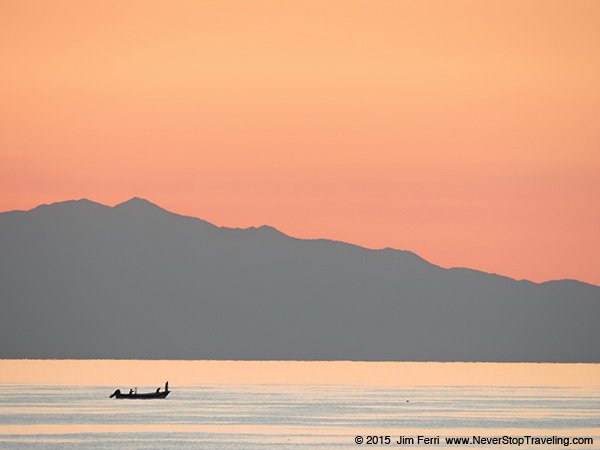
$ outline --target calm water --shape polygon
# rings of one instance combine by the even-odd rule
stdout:
[[[144,380],[151,377],[143,361],[32,362],[2,361],[0,365],[0,448],[131,448],[150,449],[183,448],[224,449],[302,448],[321,449],[375,447],[355,444],[355,435],[391,435],[392,444],[386,448],[400,448],[395,443],[400,436],[441,436],[440,445],[414,445],[409,448],[516,448],[517,445],[449,446],[442,439],[453,436],[524,436],[593,437],[594,444],[568,446],[575,449],[600,448],[600,388],[597,365],[488,365],[458,364],[441,366],[448,376],[439,375],[440,364],[378,363],[314,363],[174,362],[153,362],[153,370],[171,374],[176,378],[169,378],[172,393],[167,400],[134,401],[108,399],[115,387],[124,389],[130,386],[98,383],[116,376],[128,380],[135,378]],[[304,383],[286,383],[288,369],[297,374],[305,371]],[[440,377],[451,381],[463,381],[472,374],[472,383],[437,385]],[[566,448],[562,445],[525,445],[520,448]],[[502,372],[521,372],[522,384]],[[152,386],[137,385],[140,391],[151,390],[163,382],[162,378]],[[398,385],[394,385],[394,374],[408,373],[412,381],[397,376]],[[200,378],[211,383],[189,383]],[[355,366],[355,375],[347,374]],[[18,383],[20,377],[29,383]],[[511,385],[502,385],[503,378]],[[175,380],[188,381],[179,385]]]

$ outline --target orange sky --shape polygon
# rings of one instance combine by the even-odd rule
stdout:
[[[579,389],[600,389],[600,364],[503,363],[423,362],[301,361],[149,360],[14,360],[0,359],[0,385],[10,385],[117,386],[122,385],[155,386],[163,380],[157,381],[157,374],[169,374],[170,386],[176,390],[178,386],[223,384],[228,385],[250,385],[275,386],[285,384],[291,385],[386,386],[438,386],[484,387],[488,389],[494,386],[522,386],[538,390],[542,387],[571,387]]]
[[[41,203],[84,197],[113,205],[137,194],[174,211],[199,216],[220,225],[245,226],[267,223],[300,237],[328,237],[369,246],[407,248],[442,266],[466,266],[532,280],[575,278],[600,284],[600,5],[600,1],[423,1],[306,1],[48,1],[0,0],[0,210],[27,209]]]

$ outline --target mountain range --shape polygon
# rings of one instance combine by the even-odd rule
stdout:
[[[443,269],[410,252],[388,248],[375,250],[327,239],[296,239],[268,226],[241,229],[220,227],[200,219],[174,214],[138,197],[112,207],[83,199],[40,206],[31,210],[0,213],[0,358],[260,359],[417,361],[600,362],[600,287],[573,280],[535,283],[463,268]]]

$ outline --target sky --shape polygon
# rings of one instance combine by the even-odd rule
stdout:
[[[478,390],[485,381],[485,389],[495,386],[506,388],[510,386],[528,388],[539,386],[570,388],[579,391],[574,395],[581,395],[583,389],[597,389],[600,385],[600,365],[583,363],[573,364],[527,363],[378,362],[340,361],[229,361],[207,360],[42,360],[27,359],[13,360],[0,359],[0,369],[4,385],[81,386],[141,386],[158,386],[157,374],[168,374],[171,390],[178,391],[180,386],[187,386],[244,385],[260,385],[264,388],[284,385],[290,391],[311,385],[326,386],[326,385],[363,387],[400,387],[404,389],[414,386],[422,387],[459,386]],[[0,431],[6,430],[7,425],[0,425]],[[72,424],[79,427],[83,424]]]
[[[268,224],[296,237],[326,237],[370,247],[408,249],[443,267],[468,267],[536,281],[571,277],[600,285],[600,1],[445,0],[157,1],[58,1],[0,0],[0,211],[31,208],[39,204],[84,197],[112,205],[138,195],[175,212],[201,217],[218,225],[241,227]]]

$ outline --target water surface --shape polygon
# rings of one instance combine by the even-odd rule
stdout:
[[[0,448],[197,448],[212,449],[313,448],[317,449],[360,448],[355,442],[355,436],[390,435],[393,449],[400,436],[441,436],[440,445],[402,445],[411,448],[462,448],[445,444],[442,438],[452,436],[522,436],[593,437],[594,444],[569,446],[576,449],[600,448],[600,369],[599,365],[448,363],[259,362],[221,361],[20,361],[2,360],[0,364]],[[137,401],[108,399],[113,390],[137,386],[140,391],[152,391],[168,379],[173,390],[167,400]],[[468,446],[463,448],[516,448],[512,445]],[[566,448],[562,445],[525,446],[520,448]]]

